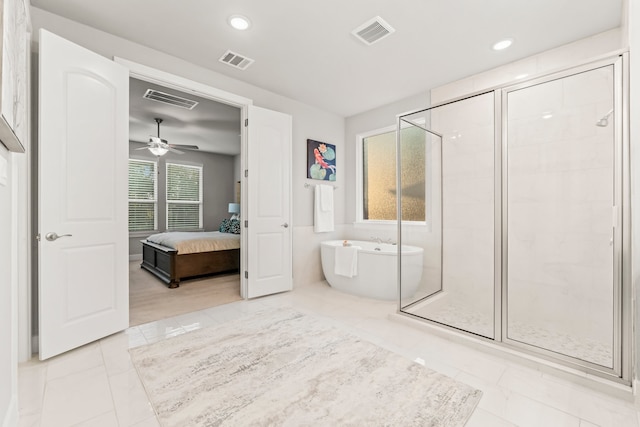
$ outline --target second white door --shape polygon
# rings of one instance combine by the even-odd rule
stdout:
[[[128,250],[127,230],[128,74],[125,68],[97,54],[41,29],[40,36],[39,104],[39,235],[39,319],[40,359],[46,359],[127,328],[128,324]]]
[[[250,298],[292,290],[292,239],[291,216],[291,161],[292,117],[286,114],[252,106],[249,111],[248,142],[248,219],[248,227],[243,230],[248,233],[247,297]]]

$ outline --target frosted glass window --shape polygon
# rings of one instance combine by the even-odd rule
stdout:
[[[391,131],[363,138],[362,148],[363,164],[363,206],[362,219],[367,220],[397,220],[396,193],[396,131]],[[401,172],[403,189],[402,210],[402,221],[426,221],[425,208],[425,134],[423,130],[418,128],[408,128],[402,130],[402,168]]]

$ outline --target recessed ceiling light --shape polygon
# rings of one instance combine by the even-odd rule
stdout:
[[[549,119],[553,117],[553,113],[549,111],[547,111],[542,113],[542,119]]]
[[[513,41],[513,39],[505,39],[500,41],[499,41],[492,46],[492,49],[497,51],[505,49],[512,45]]]
[[[527,77],[530,75],[527,73],[522,73],[524,74],[520,74],[515,77],[515,79],[522,79]]]
[[[234,28],[238,30],[245,30],[249,28],[251,24],[250,20],[244,16],[240,15],[233,15],[228,18],[228,23]]]

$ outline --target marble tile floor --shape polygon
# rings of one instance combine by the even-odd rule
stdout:
[[[584,387],[568,380],[448,340],[389,319],[389,315],[395,311],[395,304],[370,300],[340,293],[323,282],[296,288],[291,292],[245,301],[236,302],[137,326],[43,362],[32,360],[19,366],[19,396],[20,426],[106,426],[130,426],[147,427],[159,425],[129,357],[128,349],[243,316],[248,316],[266,307],[289,306],[310,314],[322,316],[356,335],[482,390],[484,395],[466,427],[489,426],[493,427],[510,426],[640,427],[640,406],[634,406],[630,398],[625,400]]]
[[[611,341],[598,341],[582,336],[573,335],[557,330],[553,330],[540,324],[522,321],[509,321],[508,335],[511,339],[604,366],[611,368],[613,351]],[[440,293],[432,300],[428,299],[414,306],[409,307],[405,311],[414,315],[477,334],[483,336],[493,338],[494,330],[493,307],[482,310],[470,300],[452,293],[446,294]]]

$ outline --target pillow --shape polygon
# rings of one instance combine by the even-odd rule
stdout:
[[[230,219],[228,222],[228,227],[226,232],[236,234],[240,234],[240,221],[237,219]]]
[[[227,233],[240,234],[240,221],[237,219],[223,219],[220,225],[219,230],[219,231],[223,233]]]

